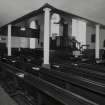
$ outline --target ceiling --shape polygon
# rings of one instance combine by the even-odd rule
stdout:
[[[81,17],[89,19],[94,21],[105,25],[105,0],[0,0],[0,26],[2,26],[22,16],[30,12],[39,8],[45,4],[46,3],[48,3],[57,8],[68,12],[71,13],[76,14],[74,15],[79,15]]]

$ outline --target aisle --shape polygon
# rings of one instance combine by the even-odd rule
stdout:
[[[19,105],[7,94],[4,90],[0,85],[0,105]]]

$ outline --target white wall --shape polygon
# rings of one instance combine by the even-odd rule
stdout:
[[[105,49],[105,46],[104,48],[103,43],[105,39],[105,29],[101,29],[100,32],[100,49]]]
[[[74,36],[75,37],[77,41],[81,43],[81,45],[86,45],[86,22],[80,20],[74,19],[72,19],[72,36]]]
[[[78,21],[78,28],[77,39],[81,44],[82,45],[86,45],[86,22],[82,21]]]
[[[37,43],[38,47],[37,45],[36,48],[39,47],[37,48],[41,47],[40,44],[42,42],[43,42],[44,28],[44,15],[42,14],[37,16],[31,17],[31,18],[27,20],[27,23],[24,22],[26,21],[19,22],[21,23],[16,24],[17,26],[21,26],[21,27],[26,25],[24,24],[27,24],[28,27],[30,27],[30,23],[33,21],[37,20],[40,26],[40,33],[39,46]],[[30,44],[32,44],[31,42]]]
[[[0,35],[0,43],[7,43],[7,36]]]
[[[35,49],[33,48],[38,48],[40,47],[36,44],[38,44],[38,40],[36,40],[36,38],[20,37],[12,36],[11,41],[11,47],[14,48],[28,48]],[[4,35],[0,36],[0,43],[6,43],[6,47],[7,45],[7,36],[2,36]]]
[[[31,49],[36,48],[40,48],[40,43],[43,42],[44,27],[44,15],[43,14],[30,18],[27,22],[27,23],[24,22],[26,21],[19,22],[21,23],[16,24],[16,26],[23,27],[25,27],[26,24],[28,27],[30,26],[30,22],[34,20],[38,20],[40,27],[40,41],[38,46],[38,40],[34,39],[36,38],[21,37],[12,36],[11,41],[11,45],[12,43],[11,47],[14,48],[33,48]],[[7,36],[2,36],[4,35],[0,36],[1,39],[3,38],[4,40],[0,40],[0,43],[7,43]]]
[[[23,37],[13,37],[12,35],[11,42],[11,47],[14,48],[29,48],[29,43],[30,45],[29,41],[29,38]]]
[[[28,22],[26,24],[25,21],[19,22],[21,23],[15,24],[18,26],[22,26],[20,27],[27,25],[29,27],[30,26],[30,22],[34,20],[37,20],[40,26],[40,34],[39,45],[37,45],[38,49],[39,48],[42,46],[40,45],[42,41],[43,44],[43,40],[44,36],[43,37],[44,33],[44,14],[43,14],[36,16],[32,17],[26,21]],[[21,38],[19,39],[18,37],[15,43],[14,41],[11,43],[15,44],[11,47],[18,47],[21,45],[19,43],[21,39],[24,40],[24,44],[22,41],[21,43],[23,43],[23,46],[21,47],[26,47],[24,48],[29,47],[30,47],[30,43],[33,47],[36,47],[33,45],[32,44],[36,43],[35,42],[34,38],[33,40],[32,38],[33,42],[31,44],[31,39],[29,40],[28,38],[28,41],[26,37],[26,39]],[[67,16],[64,16],[63,14],[59,16],[61,16],[61,18],[63,18],[65,20],[68,25],[68,36],[71,36],[72,30],[72,28],[71,17]],[[63,28],[61,24],[60,27],[60,33],[58,34],[63,35]],[[26,46],[24,45],[26,42]]]
[[[60,25],[58,24],[54,24],[52,21],[51,24],[51,36],[50,34],[51,37],[55,35],[56,36],[60,36]]]
[[[30,47],[28,47],[32,49],[39,48],[40,47],[38,43],[38,39],[36,38],[29,38],[30,42]]]
[[[95,27],[89,26],[87,24],[86,35],[86,44],[91,46],[88,48],[91,49],[95,49],[95,43],[92,43],[91,40],[91,35],[96,33],[95,30],[96,30]]]
[[[90,48],[91,49],[95,49],[95,43],[92,43],[91,40],[91,35],[97,33],[94,31],[96,31],[95,27],[89,26],[87,26],[87,31],[86,40],[86,44],[90,45],[89,49]],[[99,36],[100,40],[100,49],[105,49],[103,46],[103,43],[105,39],[105,29],[100,29],[100,38]]]
[[[11,38],[11,47],[14,48],[21,48],[19,47],[24,48],[29,48],[30,42],[30,38],[23,37],[19,37],[13,36]],[[6,47],[7,45],[7,36],[2,36],[4,35],[0,36],[0,40],[1,38],[0,43],[6,43]]]
[[[28,26],[29,26],[31,21],[36,20],[38,20],[38,22],[40,26],[40,34],[39,45],[37,47],[39,48],[40,46],[41,48],[40,43],[43,42],[44,35],[43,37],[44,33],[44,15],[42,14],[37,16],[36,16],[29,19],[28,22]]]
[[[68,25],[68,36],[70,36],[71,38],[72,34],[72,20],[70,16],[66,15],[62,15],[64,14],[60,15],[62,19],[63,18],[65,20]],[[63,26],[60,25],[60,34],[63,35]]]

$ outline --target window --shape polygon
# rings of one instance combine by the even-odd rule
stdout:
[[[36,29],[37,25],[36,27],[36,23],[33,19],[33,21],[31,21],[30,26],[30,28],[35,29]]]
[[[91,42],[94,43],[95,43],[95,39],[96,35],[94,34],[92,34],[91,37]]]
[[[105,39],[103,42],[103,47],[105,47]]]

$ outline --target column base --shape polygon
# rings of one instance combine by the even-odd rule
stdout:
[[[51,69],[51,65],[49,64],[42,64],[42,67],[47,69]]]
[[[95,59],[97,64],[98,64],[102,62],[102,59],[98,58]]]
[[[12,56],[11,55],[7,55],[7,57],[11,58]]]

